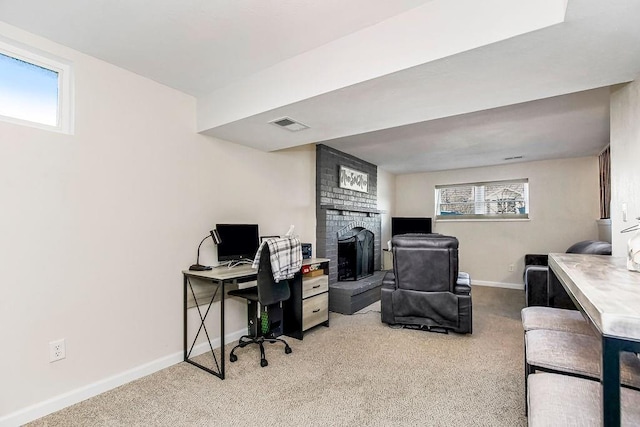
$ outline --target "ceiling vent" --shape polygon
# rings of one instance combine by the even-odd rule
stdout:
[[[301,131],[310,127],[294,120],[289,117],[281,117],[283,118],[276,119],[269,122],[274,125],[292,132]]]
[[[504,158],[505,161],[514,160],[522,159],[524,157],[522,156],[515,156],[511,157],[508,157]]]

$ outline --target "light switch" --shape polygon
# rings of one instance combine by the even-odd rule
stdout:
[[[627,222],[627,203],[622,203],[622,218],[623,222]]]

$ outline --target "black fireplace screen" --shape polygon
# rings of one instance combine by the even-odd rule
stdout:
[[[369,230],[362,228],[354,228],[338,238],[338,281],[352,280],[356,280],[373,275],[374,271],[374,234]]]

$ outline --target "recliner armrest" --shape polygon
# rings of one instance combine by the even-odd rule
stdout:
[[[457,281],[454,287],[454,293],[460,295],[466,295],[470,294],[471,290],[471,283],[469,274],[465,272],[459,272]]]
[[[531,265],[547,266],[548,264],[548,255],[546,254],[526,254],[524,258],[525,267]]]
[[[534,265],[525,266],[524,276],[525,296],[526,306],[548,306],[548,266]]]

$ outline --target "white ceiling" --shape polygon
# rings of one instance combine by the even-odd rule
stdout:
[[[263,69],[425,3],[431,0],[156,0],[56,0],[0,0],[0,20],[119,66],[195,96],[210,92]]]
[[[503,164],[506,157],[524,156],[520,161],[595,155],[609,142],[609,85],[630,81],[640,75],[640,0],[569,0],[565,13],[566,0],[325,0],[184,0],[126,1],[100,0],[0,0],[0,20],[102,59],[195,96],[198,100],[199,128],[203,133],[267,151],[310,143],[321,142],[375,164],[395,174]],[[286,115],[311,126],[306,130],[292,134],[267,122]]]

